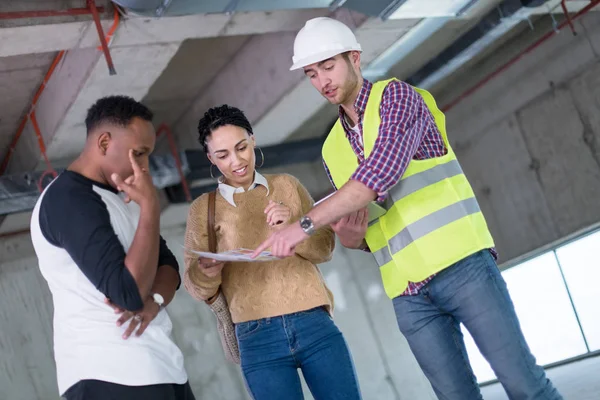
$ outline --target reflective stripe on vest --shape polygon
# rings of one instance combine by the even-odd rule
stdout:
[[[378,265],[382,266],[393,260],[391,255],[399,252],[411,243],[428,234],[450,223],[470,215],[481,211],[479,206],[475,198],[469,198],[453,204],[435,212],[425,217],[406,227],[392,238],[388,240],[388,245],[373,253]]]
[[[436,166],[431,169],[423,171],[401,180],[395,187],[391,189],[385,202],[380,205],[386,209],[389,210],[394,203],[415,192],[428,186],[439,182],[447,178],[462,174],[464,173],[457,160],[452,160],[445,164],[441,164]],[[371,224],[377,221],[378,219],[371,221]]]
[[[371,222],[367,230],[366,240],[379,266],[387,295],[391,298],[398,296],[406,289],[409,281],[418,282],[481,249],[494,246],[493,240],[469,182],[464,174],[447,138],[443,113],[438,109],[432,96],[426,91],[415,88],[431,112],[447,150],[447,155],[424,160],[411,160],[402,178],[388,193],[387,199],[381,206],[387,210],[386,214]],[[359,165],[341,124],[338,119],[323,146],[323,156],[335,185],[341,189]],[[379,109],[384,89],[391,80],[374,83],[363,118],[363,136],[365,159],[369,156],[379,132],[380,119]]]

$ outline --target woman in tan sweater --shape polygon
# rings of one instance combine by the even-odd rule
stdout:
[[[342,334],[331,318],[333,299],[316,264],[330,260],[335,243],[334,232],[329,228],[323,228],[297,247],[294,257],[273,261],[245,263],[241,262],[218,263],[186,253],[184,283],[189,293],[198,300],[210,302],[221,290],[226,298],[234,324],[239,347],[242,371],[250,393],[255,400],[304,399],[298,371],[299,367],[315,399],[361,399],[360,391],[351,355]],[[215,227],[218,252],[242,248],[254,249],[272,232],[298,219],[312,207],[313,201],[305,187],[295,178],[286,174],[262,175],[255,170],[255,141],[250,123],[239,109],[225,105],[207,110],[198,127],[199,140],[209,159],[221,172],[215,206]],[[192,250],[209,251],[207,228],[208,194],[204,194],[195,200],[190,207],[184,245]]]

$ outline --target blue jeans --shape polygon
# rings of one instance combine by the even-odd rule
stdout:
[[[344,338],[325,309],[317,308],[311,310],[236,324],[236,335],[238,339],[242,370],[249,392],[255,400],[295,400],[304,398],[298,370],[299,367],[315,400],[361,399],[359,386],[352,358]]]
[[[488,361],[511,400],[557,400],[562,398],[547,377],[542,367],[538,366],[525,340],[505,282],[491,254],[486,249],[470,256],[441,272],[415,296],[398,296],[393,302],[399,328],[408,341],[413,353],[440,400],[460,400],[483,399],[469,362],[460,326],[462,322],[470,333],[482,354]]]

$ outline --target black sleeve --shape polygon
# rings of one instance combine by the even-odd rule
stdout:
[[[39,220],[42,233],[51,244],[65,249],[84,274],[96,288],[118,306],[128,310],[138,310],[143,308],[144,304],[135,281],[125,264],[126,253],[111,224],[109,213],[107,207],[98,194],[91,189],[87,190],[75,190],[69,191],[49,190],[45,196],[40,207]]]
[[[177,273],[179,278],[179,282],[176,289],[177,291],[180,287],[181,283],[181,276],[179,270],[179,265],[176,258],[168,247],[165,240],[164,240],[161,235],[160,239],[159,258],[158,263],[158,267],[163,266],[169,266],[175,269]]]

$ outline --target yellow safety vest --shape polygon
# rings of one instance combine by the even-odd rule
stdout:
[[[379,266],[385,290],[389,298],[395,298],[404,292],[409,282],[419,282],[482,249],[494,247],[494,242],[469,182],[464,174],[447,137],[444,114],[439,110],[432,95],[423,89],[414,88],[422,97],[432,114],[447,149],[447,155],[424,160],[411,160],[404,174],[396,185],[388,191],[388,200],[383,205],[387,211],[382,217],[370,223],[366,233],[366,240]],[[322,148],[322,155],[330,171],[333,182],[339,189],[347,182],[358,166],[358,161],[339,119],[330,132]],[[378,134],[381,121],[379,111],[383,93],[391,79],[374,83],[370,93],[363,119],[363,138],[365,158],[371,153]]]

